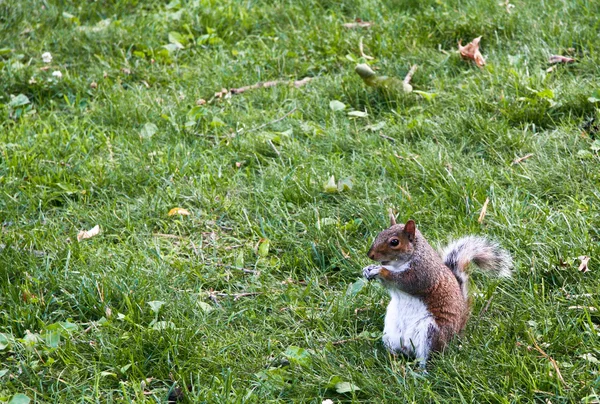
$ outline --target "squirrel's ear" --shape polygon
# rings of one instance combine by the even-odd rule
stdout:
[[[414,221],[412,220],[408,220],[405,225],[403,231],[411,242],[414,241],[415,237],[416,226]]]
[[[389,211],[390,223],[390,227],[395,225],[397,224],[396,221],[395,216],[393,212],[393,209],[390,208]]]

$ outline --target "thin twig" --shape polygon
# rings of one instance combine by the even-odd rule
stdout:
[[[179,236],[172,234],[157,233],[153,233],[153,236],[158,237],[168,238],[173,239],[183,239],[186,237]]]
[[[286,118],[297,110],[296,106],[293,109],[288,112],[284,115],[274,120],[254,128],[252,128],[246,131],[246,132],[250,132],[262,129],[263,128],[270,125],[281,121]],[[238,129],[238,133],[242,131],[244,129],[240,129],[239,131]]]
[[[478,316],[478,320],[481,318],[484,313],[486,313],[489,308],[492,301],[494,297],[494,295],[493,293],[487,301],[484,307],[481,311]]]
[[[360,337],[356,337],[352,338],[342,340],[334,341],[331,343],[335,346],[344,344],[350,342],[352,342],[363,339]]]
[[[275,146],[272,142],[273,141],[269,140],[268,141],[269,144],[276,153],[278,157],[281,157],[281,155],[277,148]]]
[[[568,387],[564,379],[563,378],[559,368],[555,360],[545,352],[541,349],[535,340],[535,339],[530,333],[530,337],[534,345],[534,348],[545,358],[550,361],[559,379],[565,387]]]
[[[533,153],[530,153],[522,157],[518,158],[515,159],[512,163],[512,165],[514,165],[518,164],[527,159],[528,159],[534,155]]]
[[[220,266],[225,268],[228,269],[234,269],[243,271],[245,273],[256,274],[260,274],[260,271],[253,270],[251,269],[235,267],[235,266],[228,265],[217,263],[216,266]]]
[[[372,22],[364,21],[363,22],[360,18],[356,18],[355,22],[347,23],[343,24],[344,27],[349,29],[360,28],[368,28],[372,26],[373,24]]]
[[[302,86],[306,84],[314,78],[310,77],[305,77],[303,79],[291,82],[287,80],[277,80],[264,82],[260,82],[255,84],[238,88],[232,88],[228,91],[233,95],[242,93],[249,90],[261,88],[266,88],[275,86],[283,84],[293,84],[297,88]]]
[[[262,294],[259,292],[242,292],[244,293],[233,294],[221,293],[217,293],[215,294],[219,296],[230,297],[234,296],[234,301],[236,301],[241,298],[244,297],[254,296]]]
[[[363,39],[364,38],[360,37],[359,44],[360,55],[364,58],[369,60],[373,60],[374,58],[371,56],[365,54],[363,48]]]
[[[395,143],[396,139],[390,137],[382,134],[380,134],[378,135],[384,139],[388,140]]]
[[[418,67],[418,65],[413,65],[405,77],[403,81],[405,84],[409,84],[412,78]]]

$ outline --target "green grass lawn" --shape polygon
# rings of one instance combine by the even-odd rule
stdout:
[[[289,0],[93,1],[3,0],[0,11],[0,402],[38,403],[107,402],[164,402],[179,385],[185,402],[404,402],[598,402],[600,390],[600,155],[600,2],[593,0],[513,1],[509,12],[501,0]],[[505,282],[473,274],[473,315],[465,332],[444,354],[434,356],[424,374],[413,361],[388,356],[380,340],[388,297],[382,287],[359,280],[372,238],[388,224],[387,211],[391,206],[402,221],[411,217],[433,245],[467,234],[488,235],[513,253],[515,278]],[[353,69],[366,61],[380,74],[402,78],[415,63],[419,65],[411,84],[421,93],[389,94],[365,86]],[[215,99],[217,91],[273,80],[297,80],[307,77],[314,79],[299,88],[285,84]],[[479,36],[487,65],[481,69],[459,57],[456,45]],[[551,54],[569,55],[578,61],[547,71]],[[342,26],[356,18],[375,23],[369,28],[349,29]],[[78,231],[101,227],[98,236],[77,242]],[[578,270],[580,256],[591,256],[588,272]],[[185,208],[190,215],[168,215],[172,208]],[[482,223],[478,219],[487,197],[490,201]],[[324,186],[333,175],[339,190]]]

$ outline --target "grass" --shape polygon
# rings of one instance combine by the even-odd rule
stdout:
[[[388,402],[597,402],[599,385],[600,158],[598,154],[598,105],[591,96],[600,88],[599,2],[591,0],[514,1],[510,14],[497,0],[195,1],[116,0],[97,2],[6,0],[0,3],[0,328],[0,402],[24,394],[36,402],[166,402],[169,392],[181,385],[186,402]],[[372,238],[386,225],[388,207],[396,208],[401,221],[412,217],[432,244],[470,233],[491,236],[512,252],[516,263],[514,280],[501,282],[473,274],[473,316],[463,337],[431,361],[426,375],[410,360],[389,357],[380,341],[387,296],[379,285],[364,285],[359,279]],[[412,64],[420,65],[412,81],[415,90],[436,94],[430,101],[417,94],[386,95],[365,87],[352,70],[361,60],[359,38],[379,73],[402,78]],[[301,89],[283,85],[212,100],[216,91],[272,80],[308,78],[315,78]],[[455,44],[481,35],[487,66],[481,70],[458,57]],[[546,72],[549,54],[571,54],[578,62]],[[351,180],[351,189],[326,194],[323,184],[331,177]],[[358,17],[376,24],[369,29],[349,30],[341,25]],[[77,232],[100,225],[101,235],[77,243]],[[579,256],[590,255],[589,272],[578,272]],[[349,382],[361,390],[337,393],[336,383]],[[167,216],[174,207],[189,209],[190,216]],[[486,197],[491,199],[483,223],[477,221]],[[343,102],[345,111],[330,110],[331,100]],[[41,61],[44,51],[53,54],[50,65]],[[366,118],[347,115],[353,110],[368,112]],[[533,156],[515,165],[512,161],[529,153]]]

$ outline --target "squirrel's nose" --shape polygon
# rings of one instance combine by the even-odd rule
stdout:
[[[368,255],[368,256],[371,260],[375,260],[375,253],[371,251],[369,251],[367,255]]]

